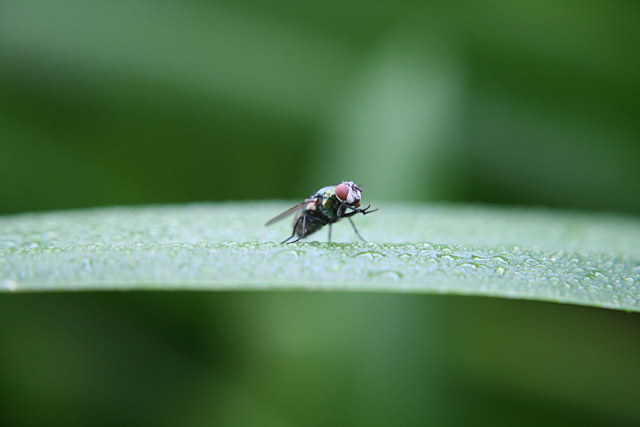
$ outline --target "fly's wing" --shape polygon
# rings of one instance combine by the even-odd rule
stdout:
[[[299,210],[309,203],[314,201],[316,199],[306,199],[306,200],[295,206],[285,211],[272,219],[265,224],[267,226],[272,224]]]

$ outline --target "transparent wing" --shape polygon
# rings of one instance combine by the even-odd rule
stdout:
[[[314,199],[306,199],[306,200],[295,206],[283,212],[272,219],[265,224],[267,226],[272,224],[301,209],[310,202],[314,202]]]

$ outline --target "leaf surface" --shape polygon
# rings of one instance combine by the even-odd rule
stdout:
[[[321,230],[302,243],[284,245],[277,243],[291,234],[291,224],[284,220],[270,227],[264,227],[266,221],[292,205],[284,202],[241,202],[171,206],[119,207],[8,216],[0,218],[0,288],[5,291],[198,289],[203,290],[335,290],[457,294],[490,296],[558,302],[640,312],[640,249],[640,219],[632,216],[527,208],[508,208],[472,205],[382,203],[379,213],[354,218],[359,230],[370,242],[365,244],[359,241],[346,221],[333,225],[333,243],[326,242],[327,233]]]

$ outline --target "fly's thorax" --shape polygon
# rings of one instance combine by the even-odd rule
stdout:
[[[336,200],[335,196],[331,196],[329,197],[323,198],[322,203],[322,210],[326,212],[326,211],[331,210]]]
[[[312,197],[316,199],[316,209],[326,214],[333,210],[339,201],[336,195],[336,190],[337,186],[328,186],[322,188],[315,193]]]
[[[324,199],[322,201],[320,210],[325,217],[332,223],[338,221],[342,215],[339,211],[342,211],[341,206],[344,204],[334,195]]]

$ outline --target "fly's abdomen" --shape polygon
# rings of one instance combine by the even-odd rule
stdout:
[[[328,222],[324,215],[318,211],[314,210],[305,210],[298,213],[295,220],[295,233],[297,237],[306,236],[314,233],[328,223]]]

